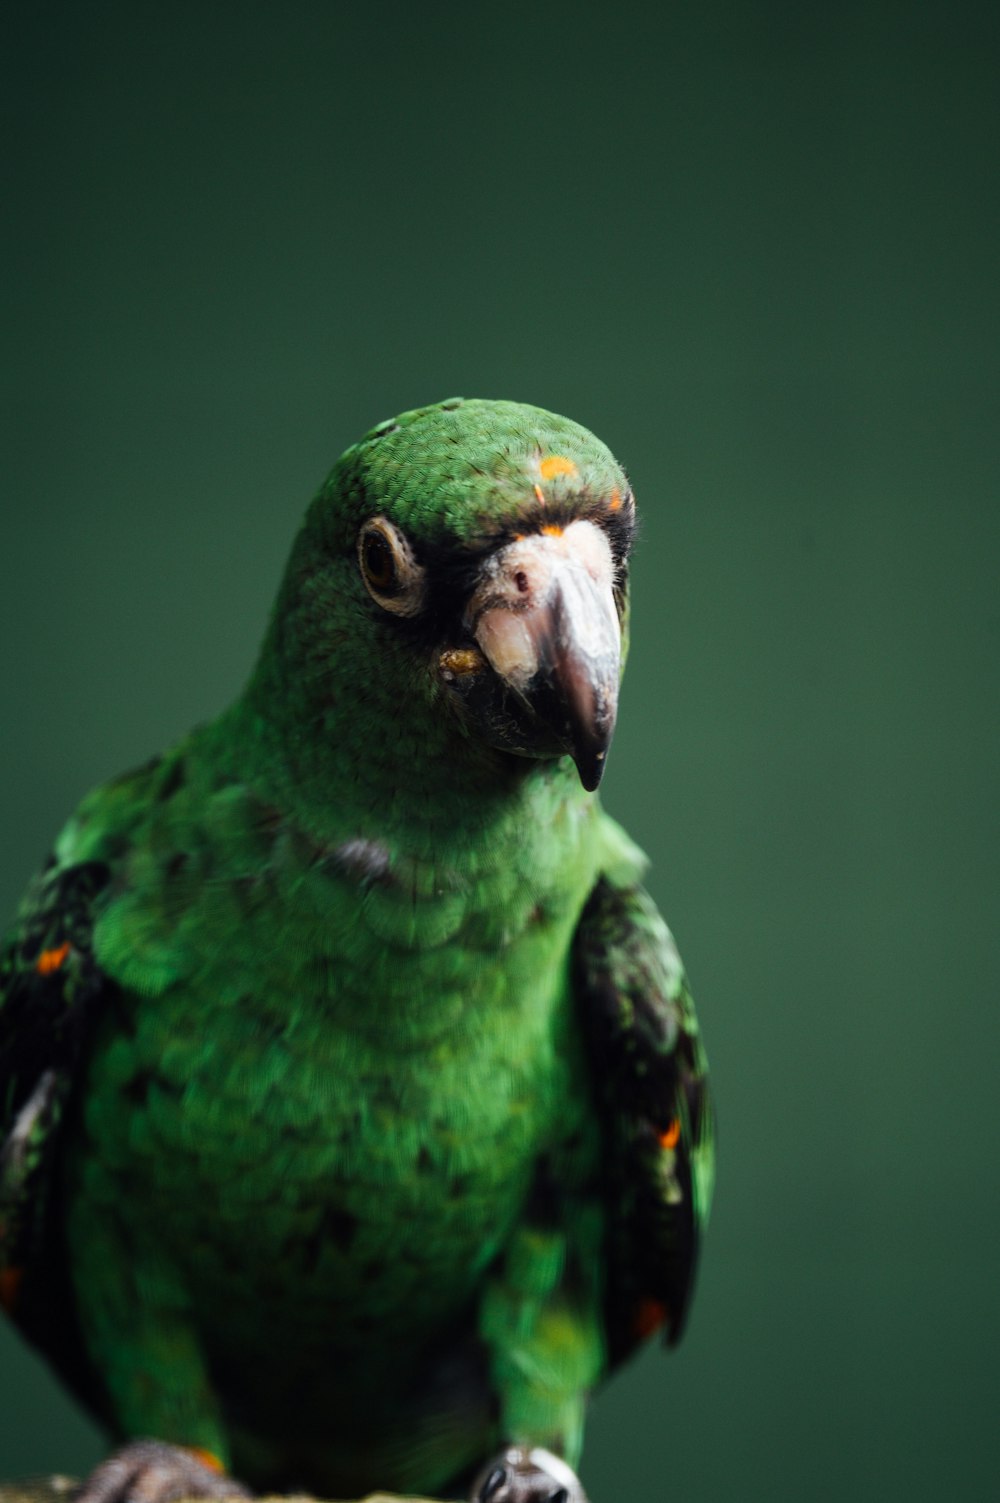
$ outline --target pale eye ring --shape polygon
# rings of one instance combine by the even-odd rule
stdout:
[[[360,573],[368,592],[380,607],[397,615],[412,616],[420,610],[423,602],[425,578],[424,571],[417,562],[409,543],[401,531],[384,517],[374,517],[365,522],[358,533],[357,554]]]

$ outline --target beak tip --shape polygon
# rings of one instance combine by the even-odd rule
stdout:
[[[583,788],[589,793],[596,791],[601,781],[606,765],[607,747],[599,749],[593,748],[581,748],[573,752],[572,756]]]

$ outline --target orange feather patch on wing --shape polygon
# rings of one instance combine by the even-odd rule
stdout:
[[[36,961],[35,968],[37,974],[44,976],[51,974],[60,968],[66,960],[70,950],[70,943],[66,941],[58,947],[41,952]]]
[[[640,1302],[635,1314],[634,1323],[635,1335],[640,1339],[644,1339],[652,1335],[667,1322],[669,1312],[666,1305],[661,1301],[651,1298],[646,1298]]]
[[[0,1270],[0,1305],[7,1314],[11,1314],[15,1306],[19,1289],[23,1275],[23,1269],[15,1267],[9,1267]]]

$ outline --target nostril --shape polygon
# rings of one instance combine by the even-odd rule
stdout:
[[[524,594],[528,592],[529,588],[529,583],[527,575],[524,570],[517,570],[513,577],[515,585],[519,593]]]

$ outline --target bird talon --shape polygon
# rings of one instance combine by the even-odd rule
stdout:
[[[128,1443],[97,1466],[74,1495],[74,1503],[171,1503],[178,1499],[219,1499],[227,1497],[250,1498],[248,1490],[220,1469],[214,1458],[208,1453],[149,1439],[143,1439]]]
[[[562,1459],[545,1450],[511,1447],[481,1475],[472,1493],[472,1503],[588,1503],[582,1487],[572,1470]]]

